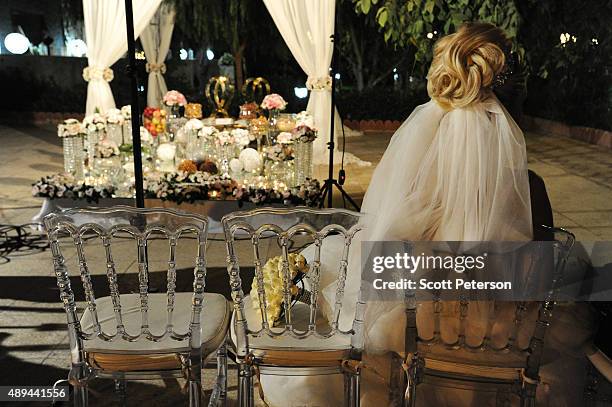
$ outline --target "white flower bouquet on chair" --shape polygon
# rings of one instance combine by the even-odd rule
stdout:
[[[266,306],[262,307],[260,303],[260,294],[263,290],[259,290],[260,286],[256,278],[254,281],[250,293],[253,307],[260,318],[262,314],[261,310],[265,308],[268,323],[272,326],[277,322],[283,319],[283,307],[285,287],[286,282],[283,258],[281,255],[268,259],[263,269],[263,285],[265,286],[265,296]],[[309,297],[303,281],[308,270],[308,266],[305,257],[298,253],[289,253],[286,266],[291,277],[289,284],[289,288],[291,293],[292,305],[298,301],[307,302]]]

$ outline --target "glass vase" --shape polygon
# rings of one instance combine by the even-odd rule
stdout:
[[[286,160],[282,161],[269,161],[266,165],[265,174],[266,184],[276,190],[285,190],[294,185],[294,165],[293,160]]]
[[[221,145],[217,146],[217,154],[219,170],[221,175],[225,176],[229,176],[229,170],[230,172],[229,164],[230,160],[236,156],[236,149],[235,145],[230,144]]]
[[[278,123],[280,115],[280,111],[277,109],[271,109],[269,112],[268,127],[267,136],[267,144],[272,145],[276,143],[276,138],[280,131],[278,127]]]
[[[122,145],[123,143],[123,132],[122,125],[120,124],[114,123],[110,123],[108,124],[107,125],[107,133],[106,137],[111,141],[117,145],[118,147]]]
[[[87,153],[87,168],[88,176],[96,176],[96,161],[95,159],[97,146],[100,140],[100,134],[98,131],[88,132],[85,141],[85,149]]]
[[[125,120],[122,126],[123,143],[128,144],[132,144],[132,124],[131,120]]]
[[[70,136],[68,137],[63,137],[64,171],[72,175],[78,180],[84,179],[84,162],[85,161],[83,140],[83,136]]]
[[[101,185],[113,185],[117,178],[117,175],[120,171],[122,169],[121,164],[121,160],[120,156],[113,156],[104,158],[96,157],[94,160],[94,166],[96,170],[98,181]]]
[[[299,141],[294,144],[295,164],[295,185],[300,185],[304,183],[307,178],[312,178],[313,166],[312,162],[313,150],[313,142],[299,142]]]
[[[176,140],[178,133],[181,128],[186,122],[187,120],[181,116],[180,111],[180,106],[176,105],[171,106],[166,106],[167,113],[167,117],[166,128],[167,132],[170,137],[170,141],[177,141],[181,142],[180,140]]]

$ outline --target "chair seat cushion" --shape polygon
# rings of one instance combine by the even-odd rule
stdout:
[[[201,330],[202,354],[204,358],[217,349],[226,336],[231,314],[231,307],[229,303],[222,295],[213,293],[205,293],[200,321]],[[84,341],[85,352],[123,354],[152,354],[185,352],[190,349],[189,340],[185,339],[180,341],[167,337],[158,342],[150,341],[143,336],[136,341],[130,342],[118,337],[111,341],[106,341],[97,337],[93,339]],[[149,310],[148,315],[150,330],[155,336],[164,333],[167,321],[166,305],[167,297],[166,293],[154,293],[148,295]],[[135,335],[140,332],[141,323],[140,300],[139,294],[122,294],[120,297],[123,321],[128,334]],[[177,333],[182,334],[187,332],[191,316],[192,292],[181,292],[175,294],[175,306],[173,314],[173,324]],[[111,335],[116,333],[116,322],[111,297],[102,297],[95,300],[98,318],[104,333]],[[93,323],[90,311],[86,308],[81,318],[81,326],[84,332],[93,333]]]
[[[302,339],[294,338],[290,336],[270,337],[263,332],[260,337],[249,336],[249,349],[255,357],[269,356],[279,360],[293,359],[300,364],[298,353],[303,353],[304,357],[310,358],[313,363],[316,359],[325,364],[330,360],[341,360],[347,356],[351,348],[351,336],[338,333],[329,338],[324,339],[313,336]],[[292,309],[292,320],[294,328],[304,332],[308,327],[310,307],[302,303],[296,303]],[[244,301],[245,318],[251,331],[259,330],[261,326],[261,318],[252,305],[251,298],[247,295]],[[318,316],[317,321],[317,328],[319,332],[327,332],[331,329],[324,316]],[[235,313],[231,329],[231,336],[233,343],[236,343],[235,326]],[[278,330],[282,329],[282,325],[272,328]],[[321,354],[316,356],[311,352],[317,352]]]

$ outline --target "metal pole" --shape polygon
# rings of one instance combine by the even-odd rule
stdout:
[[[331,78],[331,101],[330,124],[330,130],[328,146],[329,153],[328,182],[334,179],[333,168],[334,170],[334,161],[335,139],[334,129],[335,119],[335,90],[336,80],[335,76],[337,68],[337,59],[335,43],[336,35],[336,16],[334,19],[334,29],[331,38],[332,45]],[[332,208],[333,202],[333,186],[330,182],[327,198],[327,204],[328,208]],[[337,9],[335,15],[337,15]]]
[[[136,194],[136,206],[139,208],[144,208],[144,199],[143,180],[142,161],[140,131],[139,109],[138,100],[138,86],[135,55],[135,49],[134,28],[132,0],[125,0],[126,30],[127,34],[128,54],[128,72],[131,78],[131,110],[132,132],[132,141],[134,161],[135,186]]]

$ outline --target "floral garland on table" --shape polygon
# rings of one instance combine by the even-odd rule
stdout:
[[[100,185],[98,186],[88,185],[83,181],[78,181],[70,174],[61,173],[42,178],[32,185],[32,195],[35,197],[49,198],[86,199],[87,202],[97,202],[101,198],[109,198],[113,196],[115,189],[112,185]]]
[[[313,207],[318,206],[320,199],[320,195],[321,189],[319,181],[311,179],[308,179],[301,185],[293,187],[285,191],[276,190],[271,188],[262,187],[246,186],[237,189],[234,193],[234,197],[241,202],[250,202],[259,205],[277,204],[290,205],[304,205]]]
[[[236,181],[228,177],[216,175],[212,175],[206,172],[199,171],[191,173],[186,172],[170,173],[164,174],[157,178],[149,177],[144,181],[145,198],[156,199],[160,199],[164,201],[171,201],[179,204],[183,202],[187,202],[192,203],[199,200],[204,200],[217,199],[222,200],[232,197],[234,191],[237,187]]]

